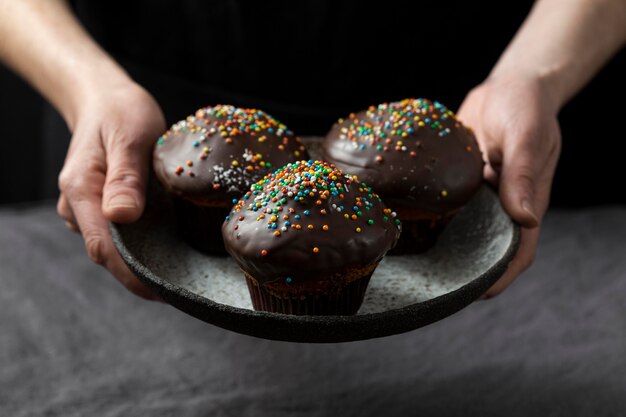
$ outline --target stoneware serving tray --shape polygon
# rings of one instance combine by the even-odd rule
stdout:
[[[299,316],[253,311],[243,274],[233,260],[227,257],[208,256],[196,251],[186,244],[179,235],[172,207],[157,185],[151,185],[145,213],[137,222],[127,225],[111,225],[113,240],[124,261],[143,283],[155,290],[167,303],[203,321],[237,332],[262,338],[298,342],[345,342],[386,336],[413,330],[451,315],[477,299],[503,274],[519,246],[520,229],[504,212],[494,191],[484,185],[477,194],[450,222],[434,247],[424,254],[384,257],[371,279],[362,307],[355,316]]]

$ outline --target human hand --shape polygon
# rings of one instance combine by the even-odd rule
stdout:
[[[508,214],[522,226],[520,248],[504,275],[482,297],[490,298],[499,294],[512,283],[517,276],[530,266],[534,258],[540,232],[540,225],[549,203],[552,182],[561,147],[561,136],[557,116],[560,104],[553,93],[541,80],[532,77],[500,76],[490,78],[472,90],[465,99],[458,113],[459,119],[475,131],[479,144],[487,163],[484,172],[485,179],[498,187],[501,203]]]
[[[110,86],[102,85],[85,95],[74,117],[75,123],[71,128],[73,135],[63,168],[59,178],[60,196],[57,207],[58,214],[65,220],[68,227],[80,232],[84,239],[87,253],[92,260],[108,269],[128,290],[141,297],[152,300],[159,300],[158,296],[141,284],[125,265],[113,244],[107,222],[129,223],[138,219],[142,214],[145,203],[145,190],[151,161],[152,147],[157,137],[165,131],[165,119],[159,106],[152,96],[141,87],[131,82],[125,82]]]

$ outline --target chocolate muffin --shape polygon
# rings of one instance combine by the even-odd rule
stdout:
[[[177,123],[158,139],[154,151],[153,165],[156,175],[168,193],[172,196],[180,230],[187,241],[195,248],[206,253],[226,254],[221,238],[220,227],[233,204],[257,181],[285,164],[308,157],[307,153],[299,138],[283,124],[261,110],[239,108],[229,105],[217,105],[200,109],[196,113]]]
[[[371,275],[387,251],[394,246],[400,234],[400,223],[370,187],[325,162],[308,160],[289,164],[255,184],[233,208],[222,229],[225,246],[244,272],[255,309],[297,315],[346,315],[356,313],[362,302]]]
[[[482,182],[483,162],[480,150],[472,131],[457,120],[453,112],[440,103],[424,99],[406,99],[399,102],[381,104],[339,120],[328,133],[322,145],[323,158],[348,173],[355,175],[379,193],[386,204],[396,212],[403,224],[403,234],[393,253],[417,253],[425,251],[435,243],[437,236],[449,220],[478,190]]]

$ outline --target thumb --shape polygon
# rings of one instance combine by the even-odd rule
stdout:
[[[512,218],[526,228],[533,228],[539,226],[540,220],[538,213],[536,197],[537,186],[542,169],[543,156],[528,145],[529,141],[505,141],[505,147],[503,157],[499,188],[500,199],[505,210]]]
[[[132,146],[124,145],[122,140],[107,149],[107,171],[105,184],[103,190],[103,213],[108,220],[121,223],[133,222],[142,215],[145,204],[145,192],[149,168],[151,146]]]

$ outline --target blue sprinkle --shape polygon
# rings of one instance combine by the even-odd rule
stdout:
[[[287,284],[290,284],[292,282],[292,278],[290,277],[286,277],[286,278],[285,280]]]
[[[226,216],[225,220],[227,221],[230,220],[230,216]]]
[[[194,141],[193,144],[194,147],[198,147],[199,146],[199,142],[198,141]]]
[[[232,201],[233,204],[236,204],[237,203],[237,199],[233,198]]]
[[[295,215],[295,219],[297,219],[297,220],[301,218],[301,216],[299,215]]]
[[[305,210],[304,213],[307,217],[310,213],[310,211],[309,210]]]

